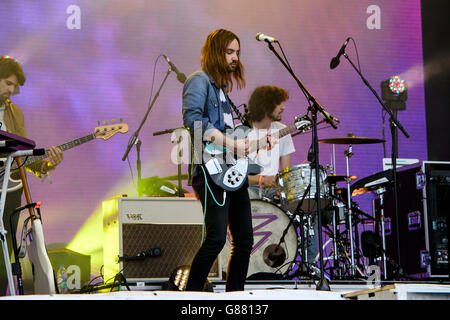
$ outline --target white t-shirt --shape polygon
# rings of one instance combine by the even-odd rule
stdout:
[[[259,174],[266,176],[273,176],[279,173],[279,161],[281,156],[288,155],[296,151],[290,134],[288,134],[280,139],[278,143],[270,150],[264,149],[249,154],[249,159],[263,167],[263,171]],[[253,128],[248,135],[248,138],[251,140],[260,139],[267,134],[267,129],[261,129]],[[272,122],[270,129],[269,129],[272,135],[276,132],[286,127],[285,125],[279,122]]]
[[[227,129],[234,129],[233,114],[232,116],[231,109],[229,112],[225,111],[224,112],[223,114],[225,127]],[[227,100],[223,91],[220,88],[220,99],[222,103],[227,103]]]
[[[0,121],[1,125],[0,130],[7,131],[6,124],[5,126],[4,119],[4,115],[6,107],[4,103],[3,102],[0,106]]]

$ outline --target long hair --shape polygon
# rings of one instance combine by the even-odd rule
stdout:
[[[214,79],[218,87],[222,88],[227,85],[227,92],[232,91],[233,84],[232,77],[235,79],[238,89],[245,87],[244,68],[239,58],[236,69],[232,72],[228,71],[225,58],[226,48],[232,41],[236,39],[240,45],[240,40],[233,32],[223,29],[219,29],[209,34],[202,48],[200,61],[203,69],[205,71]]]
[[[275,110],[276,106],[285,101],[288,100],[289,96],[287,92],[282,88],[277,87],[273,86],[260,86],[255,89],[251,95],[248,104],[249,113],[250,121],[261,121],[266,115],[270,115]]]

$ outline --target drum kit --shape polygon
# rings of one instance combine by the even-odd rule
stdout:
[[[314,163],[303,163],[284,169],[278,174],[277,179],[280,186],[276,196],[272,198],[251,199],[251,203],[254,243],[251,253],[248,271],[248,279],[262,280],[267,279],[318,279],[320,272],[317,264],[319,259],[317,239],[318,232],[317,223],[316,184]],[[327,268],[330,279],[345,280],[358,278],[358,273],[363,276],[361,269],[359,247],[358,223],[367,220],[374,220],[374,218],[362,211],[352,199],[357,190],[351,190],[351,183],[358,178],[350,175],[349,159],[354,155],[352,146],[356,144],[371,144],[385,142],[379,139],[354,136],[350,133],[348,137],[320,139],[318,143],[333,144],[333,158],[335,144],[349,146],[344,152],[346,160],[346,175],[338,175],[334,173],[335,163],[328,167],[330,173],[323,167],[319,165],[320,194],[322,231],[329,237],[322,247],[328,249],[322,263],[327,264],[331,259],[333,263]],[[231,245],[229,235],[220,256],[221,269],[226,272]],[[177,186],[168,181],[180,179],[179,174],[158,179],[161,184],[168,185],[177,192]],[[345,188],[337,187],[340,182],[345,183]],[[154,180],[144,185],[155,185]],[[183,180],[187,179],[187,175],[182,175]]]
[[[271,279],[318,278],[320,271],[317,264],[319,258],[317,240],[318,230],[317,226],[316,181],[314,163],[304,163],[287,168],[280,172],[277,177],[280,186],[278,195],[273,198],[252,199],[251,204],[253,220],[254,240],[254,246],[251,254],[248,275],[249,279]],[[328,239],[323,245],[324,249],[329,246],[325,260],[334,262],[329,267],[329,278],[339,280],[355,279],[365,275],[361,270],[359,247],[358,222],[375,219],[361,210],[351,198],[351,182],[358,178],[350,175],[349,160],[353,155],[352,145],[380,143],[385,140],[350,135],[346,137],[319,140],[319,143],[349,145],[344,153],[346,160],[346,175],[337,175],[333,173],[333,168],[328,175],[326,169],[319,165],[320,181],[321,220],[324,233],[328,235]],[[228,238],[225,247],[221,254],[223,267],[225,271],[230,249],[230,242]],[[346,184],[345,188],[338,188],[340,181]]]

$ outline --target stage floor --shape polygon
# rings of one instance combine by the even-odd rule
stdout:
[[[162,290],[162,284],[156,283],[129,283],[129,290],[124,286],[112,288],[105,288],[89,293],[78,293],[47,295],[21,295],[1,297],[0,300],[151,300],[160,301],[164,300],[175,301],[232,301],[247,300],[268,301],[319,300],[428,300],[450,300],[450,283],[418,282],[391,282],[381,283],[377,288],[362,281],[351,281],[329,282],[329,290],[319,290],[316,282],[288,281],[247,281],[245,291],[233,292],[225,292],[225,286],[224,281],[212,282],[213,292],[202,292],[172,291]]]

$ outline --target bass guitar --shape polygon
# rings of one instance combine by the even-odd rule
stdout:
[[[262,167],[250,160],[248,156],[243,156],[239,157],[224,147],[209,142],[205,144],[203,155],[203,165],[215,184],[228,191],[235,191],[239,189],[245,181],[248,174],[259,174]],[[304,131],[311,125],[311,121],[307,115],[302,117],[296,117],[294,123],[272,134],[280,139],[284,136],[297,130]],[[234,140],[246,138],[252,129],[244,125],[240,125],[230,134],[226,136]],[[267,135],[257,140],[249,141],[249,154],[267,147]]]
[[[118,133],[122,133],[123,134],[128,132],[128,125],[124,123],[120,122],[120,123],[109,125],[99,126],[95,128],[93,133],[77,139],[68,142],[58,146],[62,151],[65,151],[95,139],[102,139],[106,141],[114,135]],[[23,164],[19,165],[17,160],[11,166],[11,172],[10,177],[8,183],[8,188],[7,192],[15,191],[23,187],[22,181],[17,175],[18,168],[23,165],[26,166],[46,158],[48,157],[48,148],[44,155],[23,157],[22,160]],[[0,158],[0,161],[5,160]],[[0,187],[0,193],[1,191],[1,185]]]

